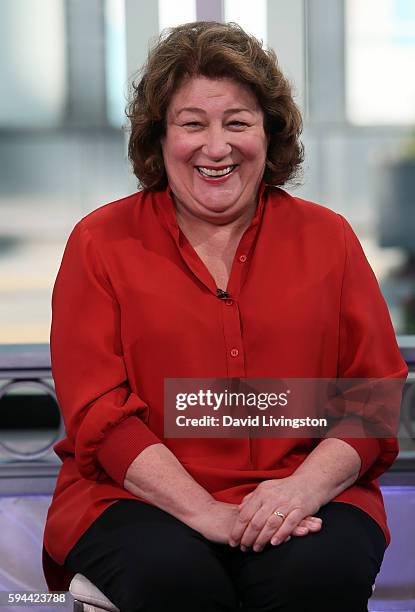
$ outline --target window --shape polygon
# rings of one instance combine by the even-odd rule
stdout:
[[[176,3],[169,0],[159,0],[158,4],[159,8],[159,29],[160,31],[167,27],[173,27],[180,24],[196,21],[196,0],[181,0]]]
[[[361,125],[406,124],[415,122],[415,80],[413,76],[415,63],[415,0],[346,0],[346,111],[348,119],[353,123]]]
[[[263,41],[265,46],[267,43],[267,4],[266,0],[256,0],[254,4],[251,0],[225,0],[224,5],[224,21],[228,22],[232,21],[238,23],[243,29],[257,38]]]
[[[105,76],[107,111],[107,115],[108,121],[111,126],[121,128],[125,123],[125,115],[124,111],[126,103],[127,91],[127,70],[125,16],[125,4],[119,0],[105,0],[104,16],[105,26],[106,55],[105,56]]]
[[[36,5],[35,12],[28,10],[27,0],[2,1],[0,25],[0,71],[1,75],[0,86],[0,128],[47,128],[56,126],[62,122],[65,111],[67,90],[66,85],[66,50],[65,15],[63,0],[43,0]]]

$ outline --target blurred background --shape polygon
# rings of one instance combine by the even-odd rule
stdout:
[[[136,0],[1,0],[0,5],[0,288],[0,339],[8,343],[47,343],[49,338],[51,290],[68,234],[77,220],[98,206],[138,190],[126,159],[125,106],[128,94],[128,80],[144,62],[151,39],[165,27],[202,18],[235,21],[276,50],[282,68],[291,80],[305,120],[304,139],[306,154],[304,184],[295,194],[319,202],[345,215],[356,230],[387,297],[397,335],[415,333],[415,215],[411,199],[415,185],[415,8],[415,0],[315,0],[309,1],[255,0],[255,11],[249,1],[154,0],[146,3]]]
[[[175,3],[170,0],[0,0],[0,534],[0,590],[45,589],[40,560],[42,529],[59,465],[50,447],[63,433],[50,375],[49,342],[51,292],[69,232],[80,218],[99,206],[132,193],[139,188],[126,159],[127,134],[124,110],[131,80],[145,60],[149,46],[163,28],[195,20],[234,21],[275,50],[284,73],[289,77],[304,118],[303,140],[306,152],[303,186],[287,191],[338,211],[348,219],[358,235],[387,302],[401,350],[411,369],[403,410],[400,458],[382,482],[394,532],[394,548],[388,551],[372,610],[415,610],[415,414],[411,403],[415,348],[415,0],[181,0]]]

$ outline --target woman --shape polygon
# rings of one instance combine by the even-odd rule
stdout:
[[[389,539],[382,497],[375,479],[391,465],[398,452],[396,439],[343,438],[334,427],[327,438],[258,439],[166,438],[163,429],[163,385],[166,378],[405,378],[407,373],[379,287],[348,221],[327,208],[290,195],[279,187],[294,177],[302,162],[301,117],[274,56],[235,24],[198,22],[174,28],[153,47],[129,108],[132,127],[128,153],[144,190],[93,211],[78,223],[69,238],[54,289],[51,340],[52,370],[68,436],[54,447],[63,463],[46,523],[43,564],[50,589],[65,589],[72,574],[82,572],[122,610],[256,610],[361,612],[365,609]]]

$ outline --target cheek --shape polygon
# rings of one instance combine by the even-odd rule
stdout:
[[[197,143],[195,143],[193,139],[181,134],[176,134],[172,132],[166,140],[164,145],[163,152],[164,156],[170,163],[175,162],[187,162],[197,147]]]
[[[266,138],[262,137],[259,135],[253,135],[248,139],[246,139],[240,149],[244,156],[248,161],[258,162],[259,166],[264,160],[266,155],[267,147],[267,143]]]

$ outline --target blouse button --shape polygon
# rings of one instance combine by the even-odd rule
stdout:
[[[239,354],[239,350],[236,348],[232,348],[234,349],[231,349],[230,353],[232,357],[237,357]]]
[[[225,303],[226,305],[231,306],[233,304],[233,300],[229,299],[225,301]]]
[[[239,260],[241,263],[245,263],[247,259],[247,256],[245,255],[241,255],[239,256]]]

